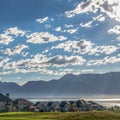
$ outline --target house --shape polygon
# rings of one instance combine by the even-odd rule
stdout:
[[[54,102],[50,101],[47,103],[47,112],[50,112],[51,111],[51,107],[53,103]]]
[[[0,112],[5,112],[12,111],[13,103],[13,102],[9,97],[9,93],[6,93],[6,96],[0,93]]]
[[[47,102],[38,102],[33,106],[35,106],[37,111],[44,112],[48,112],[47,109]]]
[[[39,110],[35,105],[31,105],[29,108],[29,111],[32,112],[39,112]]]
[[[92,110],[102,110],[107,109],[101,105],[100,105],[97,103],[91,101],[87,101],[92,105]]]
[[[79,111],[85,111],[98,110],[102,110],[106,109],[102,106],[96,103],[91,101],[79,100],[77,101],[76,102],[76,107],[77,107]]]
[[[50,111],[53,112],[60,112],[61,111],[60,104],[59,102],[52,102],[52,103],[49,107]]]
[[[78,107],[79,111],[86,111],[87,110],[87,106],[86,101],[82,100],[78,100],[77,102],[76,100],[76,106]]]
[[[19,98],[15,100],[14,103],[15,108],[16,106],[16,111],[29,111],[30,110],[30,106],[33,106],[33,103],[23,98]]]
[[[69,112],[71,109],[71,105],[69,101],[62,101],[60,104],[61,112]]]

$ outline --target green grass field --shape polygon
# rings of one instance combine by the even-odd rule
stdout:
[[[33,112],[29,113],[27,112],[21,113],[23,112],[14,113],[16,112],[10,113],[0,113],[0,120],[120,120],[120,112],[116,112],[104,111],[93,111],[95,112],[91,111],[93,112],[79,112],[69,113],[71,112],[67,113],[60,113],[56,112],[50,113],[31,113]]]

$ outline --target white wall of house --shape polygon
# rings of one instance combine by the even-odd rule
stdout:
[[[4,102],[0,101],[0,111],[6,111],[6,107],[6,102]],[[8,111],[12,111],[13,103],[11,102],[9,106],[7,106],[8,107]]]
[[[5,110],[5,106],[6,102],[2,102],[1,100],[0,105],[0,111],[1,111]]]

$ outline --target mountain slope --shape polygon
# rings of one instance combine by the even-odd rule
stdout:
[[[73,96],[90,95],[103,94],[112,95],[116,95],[120,94],[120,72],[110,72],[112,73],[100,74],[86,74],[76,75],[68,74],[64,76],[58,80],[44,81],[30,81],[25,84],[22,86],[20,86],[15,83],[4,83],[0,82],[0,91],[4,93],[7,92],[11,93],[13,97],[14,96],[23,96],[32,97],[51,96]]]

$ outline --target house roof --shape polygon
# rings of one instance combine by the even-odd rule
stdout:
[[[20,103],[26,105],[33,105],[33,103],[23,98],[19,98],[15,100],[14,103],[15,104],[19,104]]]
[[[12,100],[0,93],[0,102],[11,101],[12,101]]]

